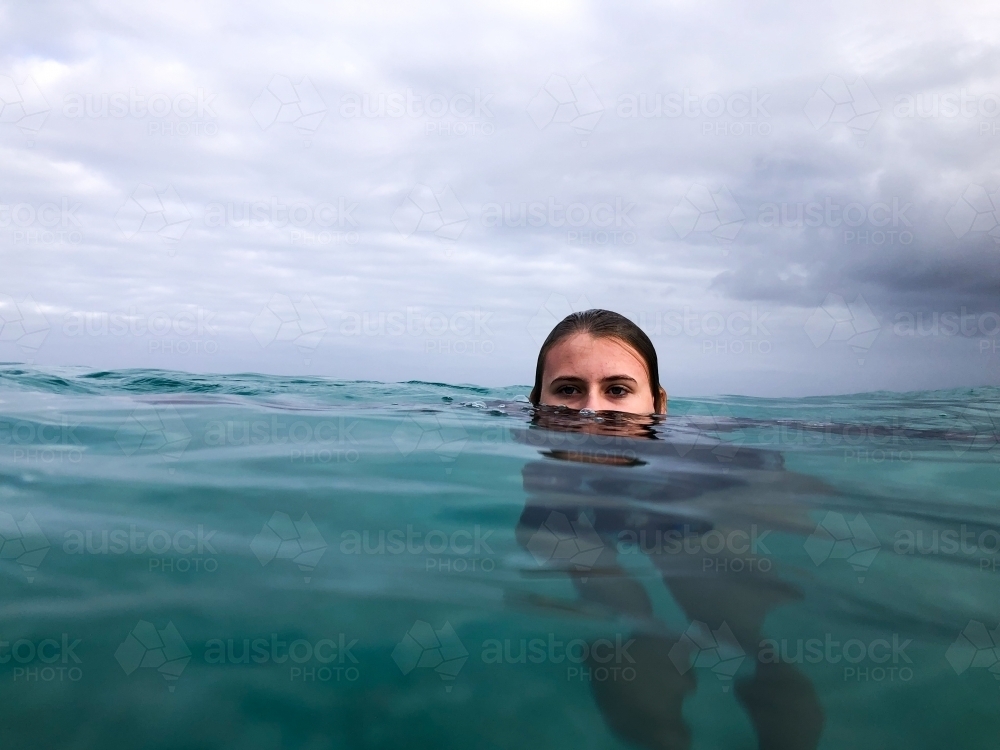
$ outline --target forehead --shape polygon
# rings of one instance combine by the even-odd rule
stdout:
[[[620,339],[611,337],[595,337],[587,333],[576,333],[560,341],[551,348],[547,354],[544,366],[544,377],[550,379],[569,377],[601,378],[616,375],[628,375],[640,380],[649,378],[645,363],[637,351]]]

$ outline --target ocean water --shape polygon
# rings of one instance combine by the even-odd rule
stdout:
[[[862,395],[831,398],[671,400],[668,418],[651,424],[527,407],[524,387],[496,389],[425,383],[399,384],[137,370],[109,372],[0,365],[0,690],[5,746],[20,748],[628,748],[885,748],[996,747],[1000,717],[1000,389]]]

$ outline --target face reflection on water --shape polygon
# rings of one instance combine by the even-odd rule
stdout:
[[[542,458],[524,465],[522,477],[527,500],[516,529],[517,540],[540,566],[569,576],[583,610],[602,612],[604,617],[632,623],[632,678],[590,682],[594,703],[610,729],[629,742],[645,748],[687,748],[693,741],[683,715],[683,702],[696,689],[695,670],[689,668],[689,637],[676,632],[656,616],[647,586],[621,565],[619,543],[624,535],[632,539],[651,539],[679,533],[692,540],[717,528],[738,529],[747,516],[720,517],[718,513],[698,511],[698,501],[730,496],[735,507],[762,485],[773,495],[793,473],[784,471],[779,455],[745,448],[723,469],[717,456],[697,445],[673,443],[663,416],[598,410],[593,414],[569,408],[540,405],[523,441],[538,448]],[[658,571],[663,584],[694,625],[707,628],[722,646],[749,653],[761,641],[763,622],[772,609],[801,599],[801,593],[771,570],[736,565],[732,550],[706,552],[705,545],[693,544],[681,554],[660,554],[644,549]],[[825,718],[815,689],[807,677],[792,664],[758,662],[754,654],[731,676],[736,695],[756,731],[761,747],[816,748]],[[589,388],[576,403],[604,404]],[[590,658],[592,670],[603,666]],[[571,554],[583,548],[588,555]]]
[[[630,438],[642,440],[656,439],[655,426],[663,421],[663,417],[658,415],[629,413],[618,411],[608,411],[582,412],[564,407],[538,406],[534,412],[532,422],[533,426],[552,433],[561,433],[566,435],[566,443],[596,446],[618,442],[614,438]],[[593,441],[582,438],[572,439],[568,436],[575,433],[581,435],[595,435]],[[548,434],[551,443],[558,443],[558,438]]]

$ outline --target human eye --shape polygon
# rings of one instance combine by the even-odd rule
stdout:
[[[607,393],[614,398],[622,398],[629,395],[631,392],[627,386],[619,384],[608,386]]]
[[[580,391],[579,388],[573,385],[565,384],[558,387],[557,392],[560,395],[566,396],[575,395],[581,392]]]

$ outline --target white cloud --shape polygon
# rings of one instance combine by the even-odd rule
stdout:
[[[987,210],[968,198],[969,185],[995,195],[996,117],[897,117],[893,110],[898,96],[926,92],[1000,93],[1000,74],[989,60],[1000,33],[995,3],[955,7],[930,29],[910,4],[849,2],[819,11],[770,2],[766,11],[682,2],[636,8],[612,4],[494,8],[456,3],[392,4],[379,14],[349,3],[199,5],[185,0],[165,7],[113,2],[7,7],[1,29],[0,77],[35,81],[50,110],[31,147],[15,123],[0,123],[0,206],[80,204],[73,238],[41,223],[0,225],[5,261],[0,294],[51,310],[215,311],[219,349],[211,356],[183,356],[140,339],[67,336],[58,318],[33,357],[40,364],[310,373],[355,378],[511,383],[530,381],[538,333],[528,324],[553,295],[639,314],[749,315],[752,307],[770,313],[770,353],[750,356],[727,349],[740,337],[655,334],[667,386],[674,394],[724,392],[779,394],[995,383],[997,369],[972,338],[903,339],[890,332],[896,312],[996,309],[1000,279]],[[758,208],[767,201],[793,206],[828,199],[841,205],[910,202],[911,243],[872,245],[873,224],[855,227],[761,227]],[[342,335],[333,324],[343,313],[404,314],[412,307],[426,317],[478,309],[492,313],[492,354],[459,355],[449,347],[463,335]],[[808,318],[832,294],[851,301],[860,295],[884,326],[862,369],[834,345],[815,347],[803,329]],[[484,226],[483,205],[616,203],[635,204],[631,242],[599,225]],[[305,358],[256,341],[254,321],[275,294],[308,300],[329,328]],[[415,97],[446,113],[344,117],[340,105],[345,95]],[[309,208],[309,222],[269,218],[261,227],[238,224],[244,204]],[[639,94],[652,114],[656,97],[680,96],[681,114],[621,117],[619,98]],[[141,185],[154,186],[136,232],[126,241],[116,214]],[[706,186],[709,198],[689,218],[671,213],[693,185]],[[316,207],[340,205],[358,203],[349,223],[328,212],[317,222]],[[763,115],[732,115],[751,97],[767,97]],[[162,193],[169,185],[184,211],[168,222]],[[487,114],[466,115],[478,92],[490,97]],[[0,340],[0,358],[25,359],[15,342]],[[165,252],[159,236],[170,227],[183,237]],[[208,222],[209,204],[225,207],[221,226]],[[83,101],[83,116],[69,116],[67,96]],[[400,215],[406,199],[420,212]]]

